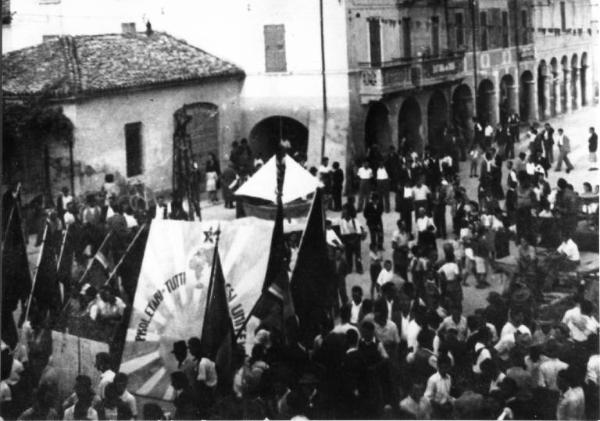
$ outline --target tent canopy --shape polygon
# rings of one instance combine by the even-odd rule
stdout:
[[[289,155],[285,155],[285,173],[282,198],[283,205],[313,193],[319,186],[319,180],[312,175],[293,159]],[[274,154],[262,167],[235,192],[235,196],[244,196],[263,199],[276,203],[277,175],[276,158]]]

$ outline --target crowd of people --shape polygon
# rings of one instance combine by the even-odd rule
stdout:
[[[106,264],[103,282],[78,282],[100,249],[115,266],[140,228],[151,219],[189,219],[181,198],[151,195],[142,187],[123,192],[110,174],[99,192],[75,199],[65,187],[54,208],[45,213],[37,242],[51,248],[58,262],[66,230],[74,239],[74,273],[62,280],[57,302],[32,302],[28,320],[20,320],[21,334],[16,349],[3,343],[1,395],[3,419],[195,419],[212,418],[283,419],[292,417],[358,419],[598,419],[599,365],[597,306],[585,296],[584,287],[571,285],[572,306],[556,320],[539,310],[543,292],[553,289],[560,281],[560,273],[577,269],[581,255],[573,238],[580,218],[598,215],[598,189],[587,182],[581,195],[562,177],[553,189],[546,180],[555,160],[557,172],[565,162],[567,174],[572,168],[568,135],[547,125],[530,128],[528,150],[519,153],[518,116],[513,115],[497,130],[476,121],[474,141],[469,150],[470,176],[479,178],[476,198],[469,195],[459,176],[459,163],[463,154],[455,136],[445,129],[441,151],[426,146],[422,154],[409,148],[381,150],[374,144],[359,165],[345,177],[339,163],[324,158],[319,166],[309,169],[321,182],[330,210],[342,212],[338,223],[327,222],[327,238],[338,289],[332,318],[323,320],[319,334],[308,342],[293,323],[285,323],[281,330],[264,323],[256,328],[250,356],[240,349],[233,353],[233,377],[219,371],[195,337],[175,342],[172,352],[178,362],[178,369],[170,374],[173,402],[168,407],[146,402],[139,414],[136,399],[127,389],[128,375],[118,372],[114,354],[99,353],[95,362],[101,378],[95,386],[86,374],[76,377],[73,395],[60,403],[58,396],[58,373],[53,365],[50,329],[78,316],[115,328],[132,304],[136,281],[118,276],[114,282],[105,282],[111,265]],[[233,190],[264,163],[243,140],[233,144],[228,167],[222,172],[214,155],[207,160],[204,178],[210,201],[216,201],[219,187],[227,208],[234,206]],[[503,293],[489,292],[487,306],[465,315],[462,292],[467,285],[485,289],[499,268],[497,261],[509,256],[510,241],[516,242],[518,252],[512,276]],[[348,289],[347,274],[364,272],[362,244],[369,239],[369,294],[358,284]],[[385,243],[383,214],[395,211],[398,216],[391,243]],[[590,162],[595,162],[596,135],[590,128]],[[391,258],[383,259],[386,247],[391,247]],[[307,158],[296,154],[295,158],[305,166]],[[344,184],[348,194],[347,201],[343,203]],[[539,246],[551,251],[540,255]]]

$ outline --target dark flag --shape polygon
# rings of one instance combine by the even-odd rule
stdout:
[[[17,207],[13,206],[7,218],[6,227],[4,234],[4,240],[2,244],[2,329],[1,337],[4,342],[12,348],[18,343],[18,336],[14,320],[13,313],[16,309],[19,301],[25,303],[28,298],[31,291],[31,280],[25,242],[21,228],[21,219]]]
[[[218,251],[218,241],[214,253],[211,277],[208,289],[206,308],[201,338],[201,344],[203,351],[210,360],[215,361],[220,385],[221,387],[232,381],[233,375],[231,365],[234,338],[233,331],[233,326],[230,315],[225,281]]]
[[[121,279],[122,286],[130,299],[133,300],[141,267],[149,232],[149,224],[143,224],[138,230],[135,236],[127,248],[120,262],[118,262],[113,272],[113,279],[117,274]]]
[[[91,285],[98,290],[107,283],[110,273],[110,269],[111,265],[109,257],[110,256],[109,247],[111,242],[112,232],[111,230],[105,237],[90,263],[78,283],[79,287],[87,283]]]
[[[297,258],[291,281],[291,289],[295,310],[299,320],[300,328],[304,340],[312,340],[319,331],[319,326],[331,322],[330,311],[332,307],[335,288],[332,263],[329,258],[326,240],[324,210],[322,204],[322,189],[317,189],[309,215],[306,227],[301,239]]]
[[[49,310],[53,315],[57,315],[60,310],[60,291],[57,276],[57,263],[56,252],[48,238],[49,225],[46,224],[37,267],[33,283],[32,297],[36,300],[36,308],[40,315],[45,315]]]

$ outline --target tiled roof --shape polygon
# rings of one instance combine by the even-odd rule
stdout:
[[[78,96],[113,90],[169,84],[176,82],[194,81],[221,76],[244,76],[243,71],[236,66],[163,32],[155,32],[150,35],[145,33],[89,35],[57,37],[38,45],[3,54],[2,79],[2,88],[5,95],[27,95],[46,92],[59,97]]]

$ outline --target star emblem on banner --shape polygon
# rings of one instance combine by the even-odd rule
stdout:
[[[205,238],[204,239],[204,243],[214,243],[214,237],[218,236],[220,233],[220,229],[214,230],[211,226],[208,231],[203,231],[204,233]]]

